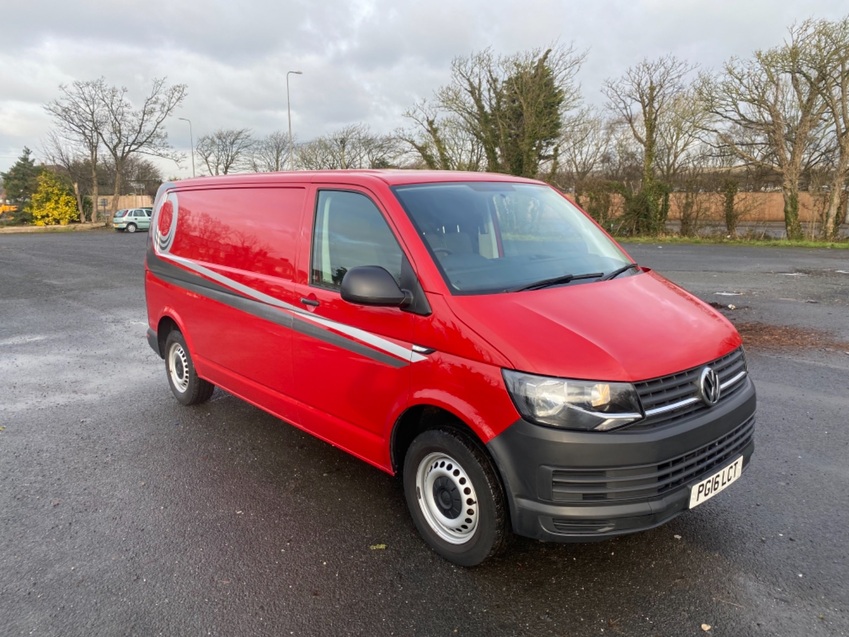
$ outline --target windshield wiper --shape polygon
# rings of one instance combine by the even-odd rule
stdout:
[[[576,275],[568,274],[543,280],[524,286],[509,291],[516,292],[540,289],[557,285],[564,285],[576,280],[604,277],[604,272],[597,273],[588,273]]]
[[[612,279],[629,270],[639,268],[638,263],[630,263],[617,269],[602,278],[601,280],[604,281]]]

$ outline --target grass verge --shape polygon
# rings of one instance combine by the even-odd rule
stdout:
[[[659,244],[718,245],[756,246],[784,248],[790,247],[799,248],[849,249],[849,239],[831,242],[810,240],[793,241],[785,239],[754,239],[740,238],[730,239],[726,237],[683,237],[679,235],[661,235],[659,236],[615,236],[616,240],[623,243],[646,244]]]

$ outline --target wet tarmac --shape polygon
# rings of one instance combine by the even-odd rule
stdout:
[[[559,545],[516,539],[507,554],[475,569],[460,569],[438,558],[418,538],[406,511],[398,481],[222,392],[198,408],[182,408],[169,393],[162,363],[146,344],[142,262],[147,235],[92,233],[0,236],[0,636],[189,635],[433,635],[826,636],[849,635],[849,390],[849,356],[838,345],[849,339],[849,251],[702,246],[628,246],[632,255],[710,302],[722,303],[732,319],[809,330],[830,337],[802,348],[748,348],[748,360],[759,398],[756,450],[751,468],[727,491],[659,529],[602,543]]]

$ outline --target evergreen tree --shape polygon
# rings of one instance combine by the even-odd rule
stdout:
[[[26,146],[17,161],[7,172],[0,174],[7,197],[13,205],[17,206],[18,210],[15,221],[29,221],[29,203],[38,186],[38,176],[45,168],[36,165],[32,157],[32,151]]]
[[[530,59],[519,59],[511,61],[512,73],[501,85],[500,111],[495,118],[499,126],[501,169],[510,174],[532,177],[539,176],[540,164],[547,161],[553,161],[550,172],[556,171],[557,148],[562,128],[562,112],[565,96],[564,89],[558,85],[548,59],[553,51],[547,50],[541,56]]]
[[[584,54],[576,53],[572,47],[557,47],[544,50],[538,49],[498,58],[489,50],[456,59],[452,62],[452,81],[436,92],[434,107],[423,102],[406,114],[420,129],[402,137],[419,154],[426,165],[445,169],[480,169],[529,177],[551,178],[557,169],[560,139],[563,129],[563,116],[579,104],[580,92],[575,77],[584,59]]]

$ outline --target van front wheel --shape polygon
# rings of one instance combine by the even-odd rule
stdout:
[[[482,449],[462,432],[449,429],[436,429],[423,432],[412,443],[407,452],[404,467],[404,488],[408,507],[418,531],[433,549],[445,559],[463,566],[473,566],[481,563],[502,549],[508,536],[507,519],[503,489],[490,460]]]
[[[165,362],[168,381],[173,394],[179,402],[185,405],[192,405],[204,402],[210,398],[214,390],[214,385],[198,377],[183,336],[179,331],[175,330],[170,332],[166,340],[165,354]]]

